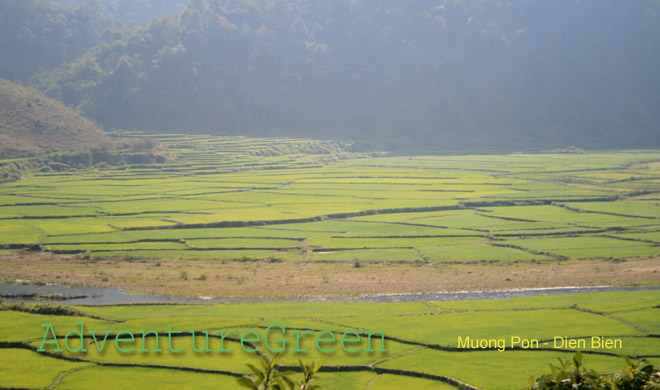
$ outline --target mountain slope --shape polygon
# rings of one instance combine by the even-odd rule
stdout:
[[[91,2],[74,10],[45,0],[2,0],[0,4],[0,77],[10,80],[19,80],[25,84],[35,72],[49,70],[75,59],[91,48],[103,42],[110,43],[117,32],[112,23],[104,17],[99,8]]]
[[[26,156],[34,156],[55,150],[69,150],[82,149],[101,145],[109,142],[109,138],[99,126],[85,118],[63,104],[44,95],[32,88],[27,88],[0,78],[0,158],[10,158]]]
[[[614,0],[562,2],[521,0],[407,1],[375,0],[371,1],[217,0],[190,0],[187,10],[140,27],[107,45],[97,46],[73,62],[31,79],[41,91],[85,112],[108,128],[266,136],[297,136],[327,139],[350,139],[411,152],[551,149],[575,145],[586,149],[660,147],[660,72],[656,71],[660,58],[660,2],[652,0],[622,2]]]

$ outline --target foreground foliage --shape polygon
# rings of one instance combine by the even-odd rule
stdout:
[[[251,364],[246,364],[255,377],[244,376],[237,379],[239,385],[255,390],[295,390],[312,390],[319,389],[322,387],[312,382],[315,382],[321,379],[314,376],[324,363],[325,359],[318,364],[314,362],[308,363],[304,363],[299,358],[299,364],[303,374],[303,379],[300,381],[296,381],[290,377],[295,373],[292,371],[279,371],[277,364],[283,354],[278,354],[271,359],[266,355],[260,356],[261,369]]]
[[[550,363],[551,373],[531,380],[532,386],[529,390],[566,390],[570,389],[593,390],[601,389],[614,390],[660,390],[660,371],[653,364],[647,364],[642,361],[636,362],[625,355],[627,366],[615,374],[601,374],[592,369],[587,369],[584,364],[584,359],[581,352],[577,352],[571,361],[559,359],[559,367]],[[568,369],[571,364],[575,367],[572,371]]]

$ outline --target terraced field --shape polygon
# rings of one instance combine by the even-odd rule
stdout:
[[[660,363],[660,343],[658,321],[660,291],[652,291],[597,293],[498,300],[404,303],[271,303],[201,305],[78,306],[66,315],[42,315],[11,309],[0,312],[0,388],[43,388],[66,389],[107,388],[176,389],[239,388],[235,378],[249,372],[244,363],[256,363],[257,353],[245,352],[238,339],[243,332],[252,331],[262,335],[272,323],[285,327],[286,334],[275,328],[267,345],[264,339],[249,344],[249,348],[260,348],[260,353],[267,353],[268,344],[276,350],[286,341],[286,352],[281,362],[282,368],[295,368],[298,357],[308,362],[328,358],[320,375],[324,389],[388,389],[411,388],[438,389],[520,389],[527,385],[529,377],[547,372],[547,365],[558,358],[569,359],[574,348],[554,343],[555,336],[567,340],[585,340],[586,365],[603,372],[613,372],[626,364],[618,355],[625,354]],[[332,352],[319,352],[313,338],[323,330],[325,339],[332,333],[338,340],[346,330],[361,335],[363,341],[349,345],[357,352],[343,352],[338,344],[320,344],[324,350],[339,349]],[[81,329],[80,321],[84,327],[86,352],[67,352],[63,338],[68,331]],[[505,340],[504,347],[472,348],[459,345],[459,337]],[[622,341],[621,348],[603,348],[590,344],[593,336]],[[45,337],[43,324],[52,324],[62,352],[53,352],[54,345],[41,343],[54,340],[51,334]],[[90,331],[110,334],[102,353],[89,335]],[[511,337],[539,340],[539,348],[527,348],[511,344]],[[366,331],[382,331],[386,339],[373,338],[372,352],[367,352]],[[121,330],[135,333],[135,341],[116,343],[114,338]],[[297,340],[294,332],[310,331],[299,343],[300,352],[292,352]],[[80,338],[74,333],[69,339],[70,349],[80,347]],[[185,332],[174,335],[168,345],[167,333],[169,329]],[[237,330],[223,340],[216,332]],[[197,331],[194,351],[190,331]],[[140,331],[155,331],[143,339]],[[117,345],[124,350],[134,348],[133,352],[119,352]],[[205,330],[210,334],[207,345],[204,336]]]
[[[524,267],[562,263],[585,264],[596,261],[606,269],[624,260],[641,261],[638,274],[608,283],[609,273],[591,284],[655,283],[659,281],[657,256],[660,252],[660,152],[652,151],[572,154],[528,154],[428,157],[387,157],[350,152],[350,146],[325,141],[179,135],[157,136],[175,158],[163,165],[137,165],[91,171],[37,173],[26,179],[0,185],[0,246],[6,250],[0,264],[0,273],[6,277],[73,284],[76,278],[87,284],[111,284],[162,292],[191,294],[191,290],[205,291],[210,295],[227,295],[228,289],[217,286],[242,280],[246,287],[255,285],[256,267],[277,263],[280,269],[292,270],[312,264],[336,264],[343,274],[353,267],[371,266],[376,275],[386,269],[401,274],[411,265],[427,267],[425,273],[433,275],[467,266]],[[185,286],[182,270],[215,283]],[[302,295],[319,293],[303,285],[317,285],[319,280],[296,284]],[[369,291],[415,291],[401,286],[371,287]],[[134,274],[152,275],[148,283],[138,281]],[[446,279],[438,279],[435,290],[445,290]],[[273,292],[286,284],[281,281],[272,281]],[[114,137],[138,137],[142,134],[118,133]],[[251,295],[238,285],[236,295]],[[16,256],[34,259],[26,263],[16,261]],[[323,283],[337,285],[329,274]],[[56,272],[69,264],[77,264],[62,273]],[[543,280],[542,285],[563,285]],[[514,281],[513,287],[530,287]],[[336,293],[356,293],[339,288]]]
[[[179,135],[156,136],[170,151],[169,163],[62,172],[42,172],[0,186],[0,275],[5,283],[19,280],[120,287],[157,293],[217,297],[260,297],[329,296],[592,285],[660,285],[660,151],[558,154],[398,157],[353,152],[351,146],[325,141]],[[608,373],[623,366],[622,353],[659,363],[658,290],[480,301],[395,303],[266,303],[211,305],[82,306],[65,308],[59,315],[34,313],[37,307],[4,305],[0,310],[0,388],[45,388],[68,389],[139,387],[145,389],[236,388],[236,377],[247,373],[245,362],[254,362],[256,354],[242,351],[240,340],[233,336],[225,340],[230,352],[194,352],[207,329],[264,332],[271,324],[286,324],[288,345],[295,343],[294,331],[310,330],[306,353],[289,352],[281,364],[292,367],[299,356],[308,361],[329,358],[322,373],[324,389],[468,388],[501,389],[525,388],[530,375],[541,374],[556,357],[568,358],[575,349],[586,350],[589,366]],[[52,324],[59,340],[81,320],[87,330],[109,331],[111,345],[120,331],[156,331],[161,339],[169,327],[198,334],[181,333],[174,342],[188,348],[184,353],[96,351],[87,337],[87,353],[38,351],[44,334],[42,324]],[[387,351],[322,353],[314,350],[314,336],[356,332],[364,336],[375,329],[384,332]],[[476,339],[536,339],[540,348],[473,349],[459,344],[459,336]],[[623,345],[617,349],[553,346],[554,337],[587,341],[593,336],[620,339]],[[118,138],[142,137],[137,133],[115,133]],[[149,347],[157,344],[153,334],[144,341]],[[220,339],[209,337],[215,348]]]

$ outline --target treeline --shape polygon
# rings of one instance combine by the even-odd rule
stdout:
[[[50,71],[54,63],[72,59],[52,54],[34,62],[46,71],[32,77],[33,86],[98,120],[107,128],[268,136],[293,136],[357,140],[359,146],[408,151],[550,149],[575,145],[586,149],[660,146],[660,73],[656,70],[660,55],[657,39],[660,34],[660,3],[650,0],[623,3],[615,0],[568,2],[514,0],[507,2],[474,0],[429,2],[424,0],[394,1],[192,0],[183,11],[112,36],[111,43],[101,34],[100,43],[74,60]],[[4,55],[0,72],[9,78],[20,59],[31,57],[17,49],[18,57]],[[21,2],[46,8],[55,6],[44,1],[28,0],[2,2],[2,13]],[[35,23],[27,13],[14,16],[12,32]],[[0,37],[3,46],[15,41],[14,33]]]
[[[128,165],[161,164],[167,162],[169,158],[166,149],[162,147],[157,139],[145,137],[118,141],[98,147],[67,151],[63,151],[51,153],[39,159],[37,169],[42,172],[61,171],[75,169],[83,169],[91,167],[102,168]]]
[[[0,161],[0,183],[16,181],[25,175],[35,172],[45,173],[50,172],[81,170],[92,168],[97,169],[118,169],[130,165],[162,164],[170,161],[172,157],[157,139],[145,137],[124,140],[120,140],[94,147],[82,147],[75,149],[58,151],[31,158]]]

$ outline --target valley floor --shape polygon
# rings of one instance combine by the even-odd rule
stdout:
[[[0,281],[13,282],[17,279],[67,285],[118,287],[125,289],[168,295],[253,298],[260,297],[299,297],[322,296],[331,297],[391,294],[476,291],[490,291],[527,288],[608,286],[627,287],[660,285],[660,259],[628,260],[624,262],[617,262],[598,260],[557,262],[534,264],[416,264],[384,262],[361,263],[359,269],[351,262],[336,262],[330,263],[287,261],[273,263],[256,261],[250,262],[237,262],[227,261],[219,268],[216,261],[208,259],[184,262],[164,259],[157,261],[127,261],[117,258],[91,261],[49,254],[0,255]],[[182,272],[186,272],[186,279],[182,278]]]
[[[172,158],[166,163],[36,173],[0,186],[0,282],[24,282],[115,287],[155,293],[201,297],[355,297],[360,295],[579,286],[660,286],[660,151],[612,151],[577,154],[544,153],[532,154],[391,157],[353,153],[347,146],[325,141],[179,135],[158,135]],[[234,353],[123,352],[115,347],[121,331],[154,331],[145,343],[158,342],[171,329],[202,332],[233,329],[260,335],[272,324],[286,324],[287,329],[327,338],[379,330],[387,336],[387,351],[353,353],[313,351],[314,340],[307,340],[309,352],[286,354],[281,363],[293,369],[298,357],[308,362],[329,358],[320,374],[324,389],[517,389],[526,387],[529,377],[542,375],[556,358],[571,359],[577,349],[584,350],[588,367],[612,373],[626,364],[618,355],[623,354],[658,364],[660,289],[485,300],[391,303],[311,302],[267,302],[238,304],[81,306],[0,303],[0,389],[72,389],[106,388],[175,389],[238,388],[236,378],[249,372],[245,364],[257,362],[257,355],[243,351],[236,334],[226,340]],[[92,335],[83,340],[88,351],[80,353],[40,349],[48,324],[59,339],[79,327],[109,336],[110,351],[96,352]],[[175,341],[180,346],[201,344],[204,333],[181,333]],[[514,345],[517,339],[539,344],[537,349]],[[593,344],[593,340],[611,340],[615,348]],[[118,133],[114,137],[139,138],[144,134]]]

